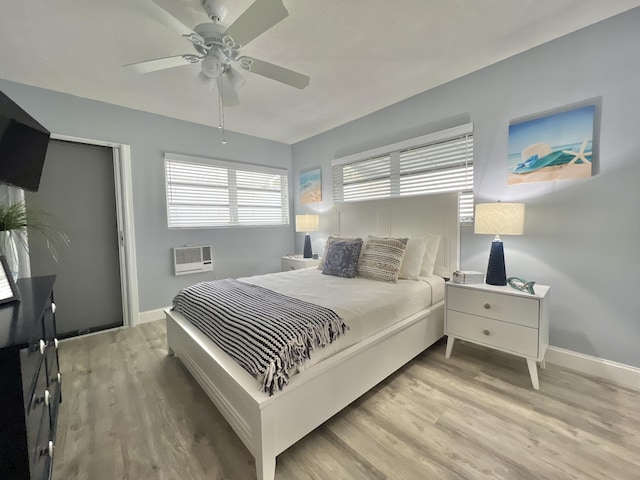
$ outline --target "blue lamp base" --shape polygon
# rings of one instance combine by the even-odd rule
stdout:
[[[497,239],[492,242],[486,278],[486,283],[491,285],[502,286],[507,285],[504,257],[503,242]]]
[[[304,245],[303,258],[312,258],[312,249],[310,237],[309,233],[308,232],[305,236]]]

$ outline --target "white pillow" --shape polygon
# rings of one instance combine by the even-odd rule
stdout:
[[[422,276],[432,276],[434,271],[435,264],[439,246],[441,239],[441,235],[437,234],[430,234],[426,236],[427,243],[424,256],[422,262],[420,274]]]
[[[403,259],[398,278],[414,280],[418,280],[421,271],[423,260],[427,246],[427,237],[410,237],[408,241]]]

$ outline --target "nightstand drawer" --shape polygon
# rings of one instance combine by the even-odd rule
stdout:
[[[446,294],[447,309],[472,315],[477,315],[489,318],[513,323],[534,328],[539,328],[539,300],[535,298],[526,298],[478,290],[449,287]]]
[[[447,312],[446,325],[447,333],[457,337],[518,354],[538,358],[538,329],[531,328],[450,310]]]

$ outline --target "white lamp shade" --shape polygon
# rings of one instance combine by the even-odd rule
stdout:
[[[505,203],[499,202],[493,203],[477,204],[475,208],[474,227],[474,233],[479,234],[510,235],[522,235],[524,228],[524,221],[525,205],[522,203]]]
[[[319,225],[319,215],[303,214],[305,215],[296,215],[295,222],[296,232],[313,232],[318,231]]]

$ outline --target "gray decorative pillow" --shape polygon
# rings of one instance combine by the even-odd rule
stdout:
[[[360,243],[361,247],[363,242],[362,238],[344,237],[340,237],[331,235],[333,236],[329,236],[325,244],[324,253],[319,262],[318,266],[318,270],[323,270],[324,263],[324,259],[327,255],[329,246],[333,243],[341,241],[350,242]]]
[[[336,241],[329,244],[324,260],[322,274],[337,276],[347,278],[355,278],[358,268],[358,261],[362,245],[362,240],[358,241]]]
[[[408,238],[382,238],[369,235],[365,245],[363,254],[358,267],[358,275],[369,279],[396,283],[408,241]]]

